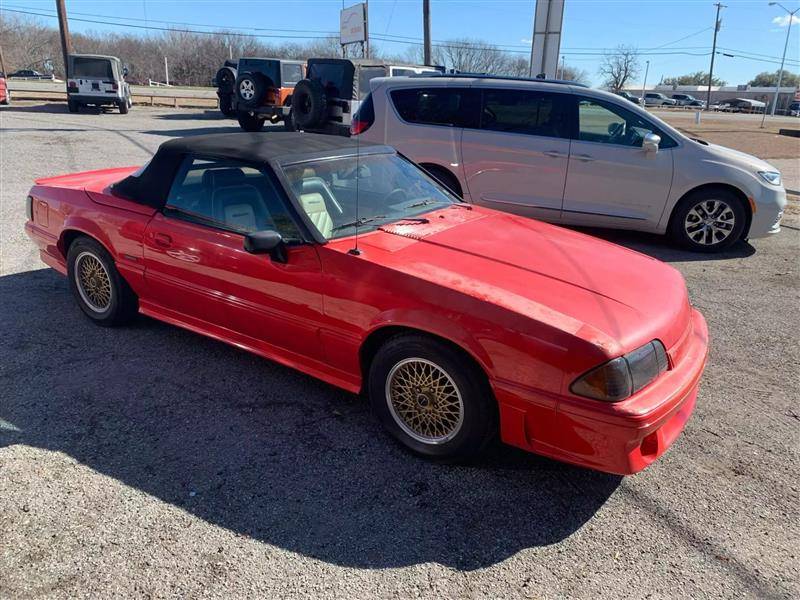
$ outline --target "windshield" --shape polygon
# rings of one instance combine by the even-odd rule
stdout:
[[[362,231],[374,230],[382,225],[399,221],[412,223],[426,221],[419,215],[460,201],[412,163],[394,154],[379,154],[304,162],[284,167],[283,170],[290,183],[291,189],[301,208],[308,215],[309,219],[326,239],[336,239],[354,234],[357,227]]]

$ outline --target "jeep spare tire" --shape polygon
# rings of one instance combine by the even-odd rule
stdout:
[[[248,73],[240,74],[237,78],[235,87],[238,103],[245,107],[254,108],[260,105],[265,96],[270,83],[269,79],[260,73]]]
[[[219,69],[215,77],[216,84],[219,90],[229,94],[233,92],[237,77],[236,70],[230,67],[224,67]]]
[[[306,129],[321,126],[327,118],[327,96],[321,82],[315,79],[304,79],[296,84],[292,97],[292,116],[295,126],[300,129]]]

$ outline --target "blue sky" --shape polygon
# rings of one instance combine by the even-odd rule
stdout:
[[[678,75],[708,68],[713,31],[715,8],[711,0],[566,0],[562,48],[567,64],[583,69],[599,84],[597,70],[603,50],[623,43],[635,46],[651,54],[642,58],[650,61],[648,82],[656,82],[663,76]],[[80,22],[79,18],[103,20],[90,15],[112,15],[134,25],[170,26],[162,22],[189,23],[193,29],[207,29],[213,26],[249,30],[260,28],[304,30],[281,35],[317,35],[338,29],[338,15],[343,3],[339,0],[290,1],[262,0],[66,0],[72,31],[102,30],[143,31],[119,26]],[[746,83],[756,72],[777,70],[786,35],[786,14],[779,6],[769,6],[767,0],[726,0],[722,15],[722,25],[717,46],[734,57],[717,56],[715,74],[731,84]],[[431,0],[432,38],[437,41],[464,37],[484,40],[524,55],[531,36],[534,0]],[[370,33],[377,37],[392,36],[422,38],[422,0],[370,0]],[[800,24],[800,18],[793,23],[787,56],[787,69],[800,72]],[[8,9],[27,9],[54,12],[53,0],[2,0],[1,7]],[[374,40],[384,51],[402,54],[408,46],[405,42]],[[800,9],[800,0],[785,0],[781,3],[790,10]]]

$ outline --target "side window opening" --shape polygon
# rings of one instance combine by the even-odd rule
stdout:
[[[484,91],[481,115],[481,128],[487,130],[549,137],[570,138],[570,129],[568,102],[569,98],[560,94],[529,90],[507,89],[488,89]]]
[[[167,214],[203,225],[243,233],[271,229],[275,230],[288,239],[298,239],[300,234],[284,203],[283,199],[265,168],[235,161],[187,157],[184,162],[172,186],[165,208]]]
[[[390,93],[392,101],[400,117],[409,123],[435,125],[477,128],[478,116],[477,102],[478,92],[468,88],[430,87],[428,88],[403,88],[394,90]]]
[[[633,147],[641,147],[645,134],[653,133],[662,137],[659,147],[663,149],[673,147],[677,144],[652,123],[634,113],[616,105],[589,98],[578,98],[578,140]]]

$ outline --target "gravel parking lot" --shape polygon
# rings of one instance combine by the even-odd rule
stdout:
[[[67,113],[65,104],[20,105],[0,110],[0,390],[0,598],[151,597],[414,597],[607,598],[724,597],[795,598],[800,596],[800,430],[799,211],[791,211],[779,236],[737,245],[724,255],[703,256],[672,249],[659,237],[619,232],[589,232],[670,262],[685,275],[692,300],[709,321],[712,348],[695,415],[667,456],[639,475],[622,478],[576,468],[498,446],[474,466],[447,466],[428,463],[404,452],[384,435],[361,399],[228,346],[146,318],[125,329],[93,327],[73,303],[63,278],[44,268],[23,232],[24,198],[34,178],[59,173],[141,163],[169,137],[239,130],[215,111],[135,108],[130,114]]]

